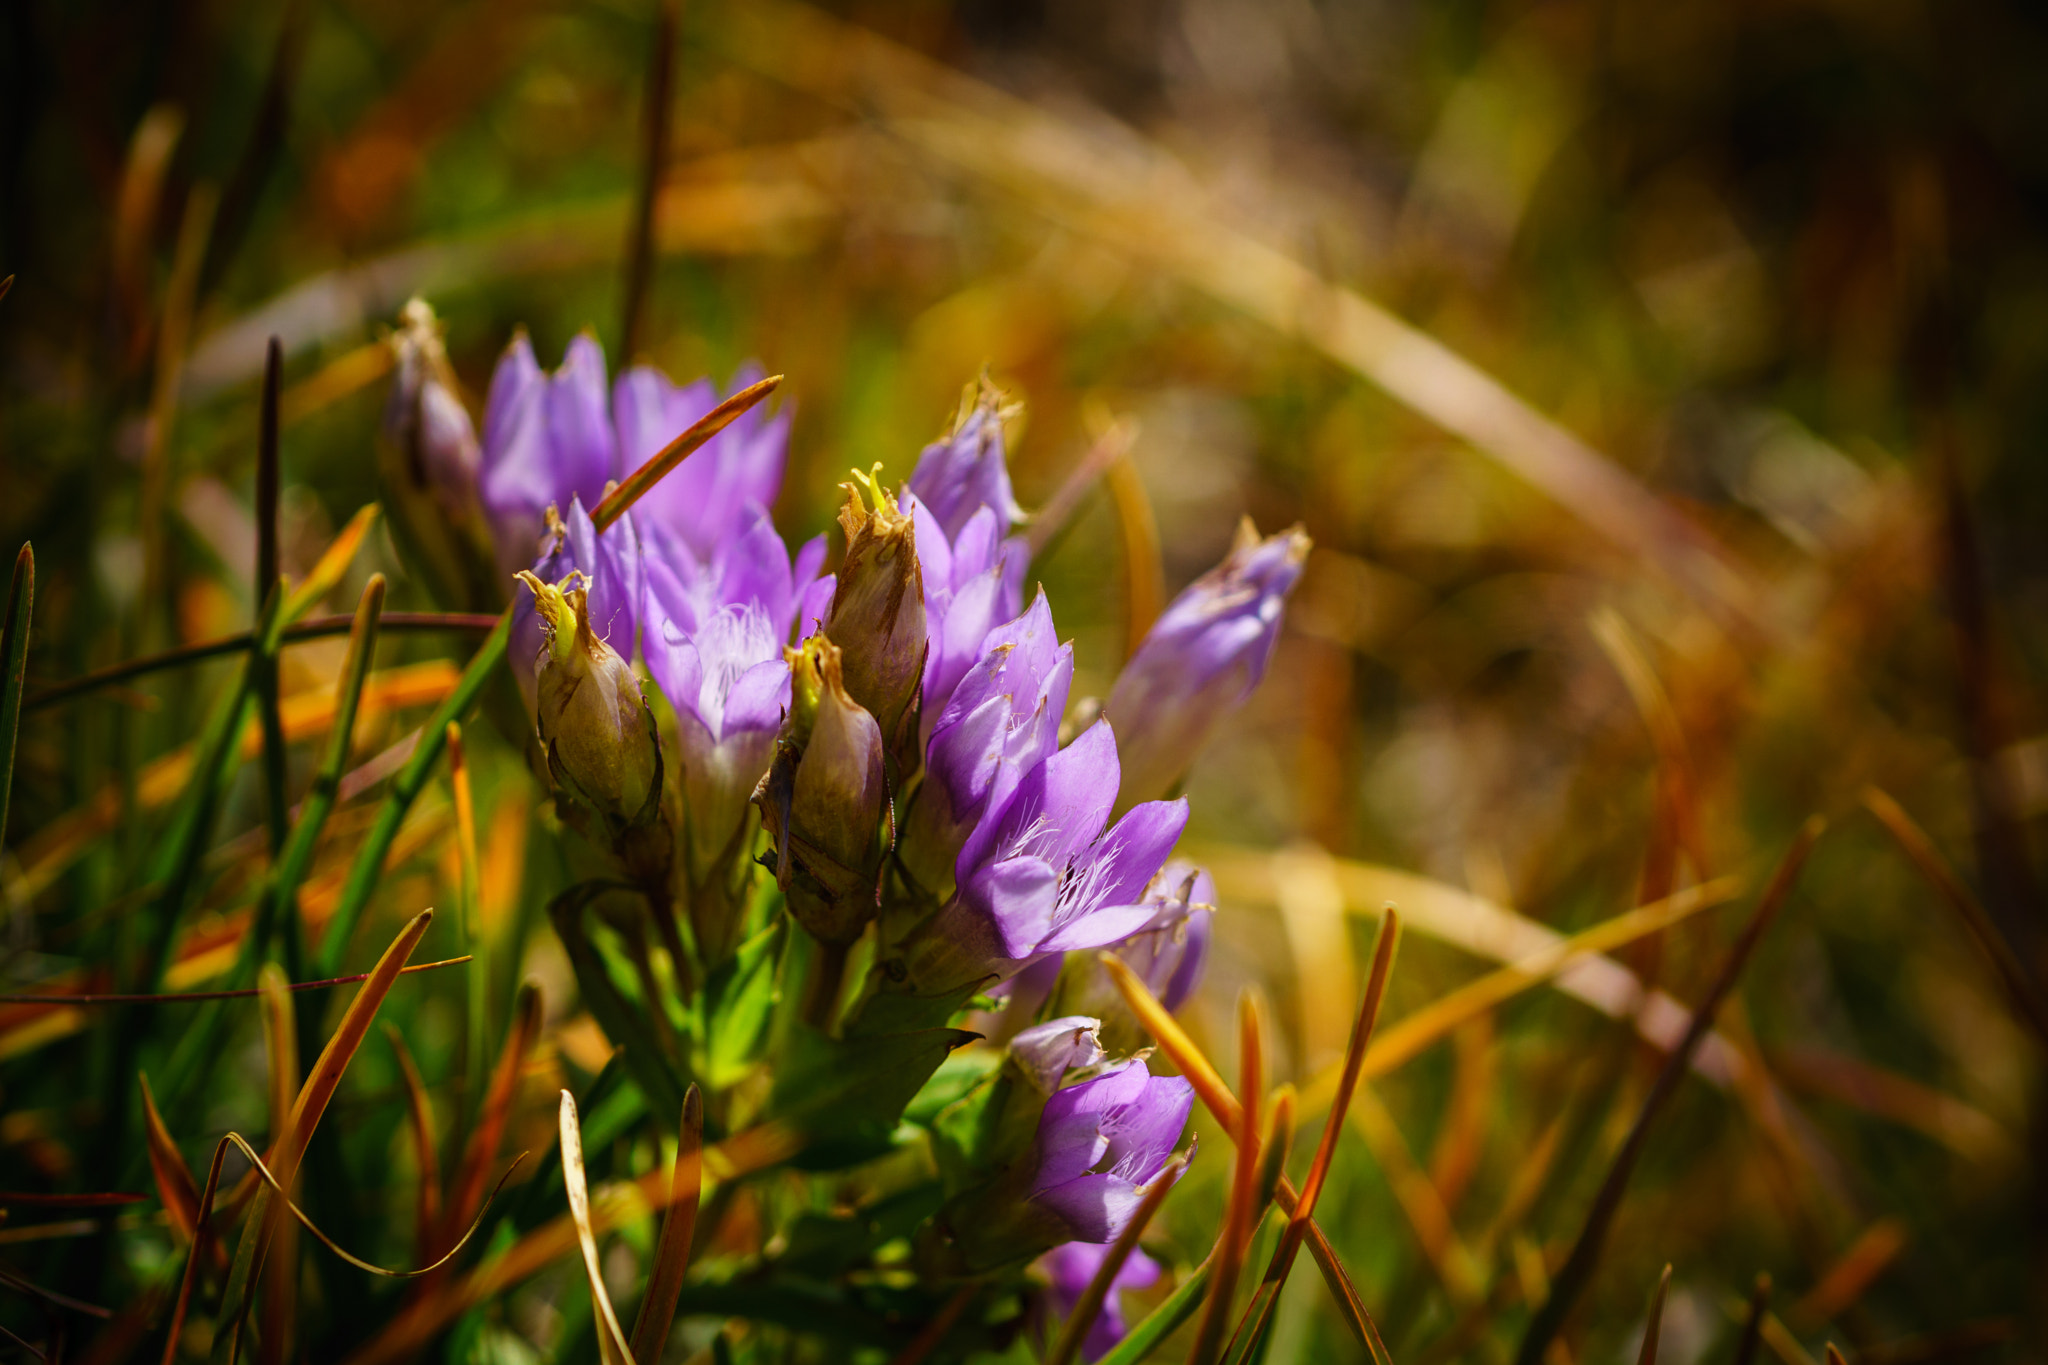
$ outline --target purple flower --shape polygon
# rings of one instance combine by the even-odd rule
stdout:
[[[780,488],[785,465],[790,419],[786,409],[769,418],[758,406],[743,414],[646,493],[635,507],[645,528],[660,527],[675,534],[701,560],[709,560],[728,536],[752,517],[751,509],[772,507]],[[641,365],[621,373],[612,393],[622,476],[639,468],[722,400],[708,378],[680,388],[654,367]],[[733,393],[761,379],[759,367],[748,365],[732,377]]]
[[[492,529],[501,574],[508,575],[531,564],[540,550],[548,507],[562,508],[579,497],[586,508],[595,507],[618,472],[617,448],[606,399],[605,360],[599,343],[588,333],[579,334],[569,345],[561,368],[551,375],[541,372],[524,331],[516,336],[497,366],[487,399],[479,496]]]
[[[1100,1021],[1086,1016],[1072,1016],[1050,1020],[1022,1030],[1009,1042],[1009,1053],[1040,1094],[1049,1095],[1057,1091],[1067,1072],[1093,1066],[1101,1062],[1105,1056],[1100,1040]]]
[[[643,825],[656,815],[660,797],[658,741],[654,719],[629,663],[593,630],[588,591],[579,570],[552,584],[524,571],[519,577],[533,594],[543,642],[537,656],[537,730],[552,778],[614,826]]]
[[[648,669],[675,710],[681,754],[680,764],[686,815],[686,869],[692,886],[701,885],[715,872],[747,817],[749,800],[774,755],[775,739],[790,698],[790,672],[783,656],[783,634],[759,603],[721,605],[683,629],[674,618],[651,620],[644,647]]]
[[[1185,1126],[1194,1098],[1191,1084],[1181,1077],[1153,1077],[1143,1061],[1133,1060],[1109,1068],[1096,1077],[1057,1092],[1048,1099],[1037,1128],[1035,1168],[1029,1202],[1057,1218],[1071,1240],[1098,1243],[1112,1242],[1124,1229],[1142,1198],[1144,1188],[1163,1170]]]
[[[417,570],[437,602],[449,607],[492,608],[503,602],[507,585],[495,575],[477,486],[482,460],[481,447],[447,358],[438,319],[426,301],[414,297],[401,310],[399,327],[390,338],[394,372],[378,441],[379,476],[392,531],[410,566]]]
[[[928,742],[953,691],[981,653],[985,639],[997,624],[1015,619],[1021,609],[1022,578],[1026,557],[1022,543],[1000,541],[1000,519],[994,510],[984,505],[969,516],[956,536],[950,538],[936,516],[914,494],[904,494],[901,505],[912,515],[924,594],[928,652],[922,677],[923,736]]]
[[[642,598],[642,566],[634,520],[629,513],[601,536],[585,511],[580,496],[570,498],[566,520],[547,509],[548,543],[531,570],[543,583],[558,584],[572,572],[582,573],[588,594],[589,623],[592,633],[626,661],[633,658],[639,636],[638,624]],[[544,629],[532,595],[522,592],[515,601],[508,659],[530,711],[535,707],[535,669]]]
[[[1059,644],[1049,606],[1042,590],[1028,611],[987,633],[974,665],[954,688],[943,710],[933,713],[932,735],[926,750],[926,777],[911,808],[900,845],[907,867],[930,889],[943,894],[953,880],[961,846],[986,811],[1003,806],[1021,778],[1056,750],[1059,724],[1066,707],[1073,671],[1072,646]]]
[[[1099,1313],[1081,1342],[1081,1358],[1091,1362],[1103,1357],[1123,1339],[1129,1330],[1120,1305],[1120,1292],[1151,1288],[1159,1279],[1162,1268],[1140,1249],[1134,1247],[1112,1281]],[[1053,1313],[1062,1321],[1071,1315],[1109,1253],[1109,1246],[1086,1242],[1069,1242],[1056,1247],[1039,1262],[1049,1280],[1048,1295]]]
[[[1154,880],[1145,901],[1158,911],[1144,927],[1111,948],[1126,961],[1168,1010],[1178,1009],[1200,983],[1209,948],[1216,893],[1211,875],[1183,858],[1169,861]]]
[[[1260,541],[1247,519],[1225,561],[1184,590],[1157,620],[1119,677],[1103,712],[1118,723],[1123,739],[1124,784],[1120,800],[1122,807],[1170,793],[1221,721],[1246,699],[1263,676],[1277,642],[1285,599],[1298,579],[1311,543],[1299,526]]]
[[[1003,421],[1017,410],[1007,404],[1003,394],[984,377],[976,388],[971,386],[950,434],[924,448],[907,488],[929,509],[950,542],[956,539],[981,507],[989,508],[996,519],[994,538],[1000,541],[1023,515],[1014,500],[1006,466]]]
[[[992,805],[968,839],[957,862],[958,890],[913,946],[913,971],[928,987],[994,975],[1002,979],[1047,954],[1111,945],[1143,927],[1158,913],[1141,898],[1186,825],[1186,801],[1143,803],[1105,830],[1119,785],[1116,741],[1107,722],[1098,722],[1071,744],[1025,773],[1001,808]]]

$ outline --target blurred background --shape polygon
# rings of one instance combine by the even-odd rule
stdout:
[[[1277,1072],[1304,1081],[1342,1052],[1374,913],[1390,897],[1415,913],[1386,1007],[1395,1021],[1519,953],[1498,924],[1573,930],[1727,873],[1755,891],[1810,813],[1833,823],[1721,1022],[1722,1068],[1684,1088],[1651,1139],[1567,1356],[1630,1357],[1657,1270],[1675,1265],[1663,1358],[1729,1359],[1754,1277],[1772,1276],[1776,1356],[1803,1365],[1833,1339],[1861,1360],[2038,1359],[2048,1257],[2040,1049],[1950,900],[1975,901],[2034,982],[2046,927],[2036,851],[2048,802],[2048,469],[2048,17],[2024,4],[1817,0],[1165,0],[799,5],[683,0],[673,55],[645,313],[627,347],[625,249],[642,167],[657,6],[644,0],[13,1],[0,55],[0,544],[36,543],[35,684],[248,625],[258,381],[267,336],[284,341],[284,568],[296,576],[377,488],[373,446],[397,308],[416,292],[434,303],[473,403],[517,326],[550,366],[580,328],[686,379],[762,362],[795,416],[783,531],[826,530],[844,471],[878,461],[899,480],[982,368],[1026,404],[1009,448],[1024,505],[1082,496],[1035,567],[1078,654],[1077,694],[1101,694],[1157,604],[1221,557],[1242,514],[1269,532],[1300,521],[1317,542],[1272,672],[1193,773],[1190,849],[1218,871],[1220,950],[1191,1025],[1224,1055],[1237,988],[1258,986],[1283,1037]],[[1516,1335],[1477,1324],[1540,1295],[1662,1060],[1643,988],[1696,1002],[1741,920],[1730,908],[1625,950],[1619,986],[1526,993],[1372,1083],[1323,1210],[1400,1360],[1505,1359]],[[7,848],[8,975],[32,982],[75,967],[80,919],[118,912],[151,820],[149,771],[193,736],[218,673],[199,668],[26,717]],[[530,910],[567,875],[527,827],[540,795],[504,748],[481,756],[487,918],[533,940],[523,969],[567,983]],[[6,1161],[58,1163],[89,1122],[61,1089],[67,1031],[44,1014],[0,1021]],[[442,695],[469,642],[417,634],[385,644],[388,688],[361,741],[375,755]],[[445,804],[427,801],[379,914],[435,901],[454,875]],[[1314,1276],[1296,1276],[1272,1360],[1340,1360],[1350,1349]],[[226,914],[262,825],[257,777],[242,775],[206,902]],[[1867,787],[1888,791],[1958,880],[1947,898],[1870,810]],[[1163,1232],[1204,1247],[1228,1162],[1209,1162]],[[566,985],[552,997],[560,1068],[604,1055]],[[328,608],[346,610],[370,569],[394,574],[393,609],[431,606],[378,542]],[[286,692],[331,686],[340,640],[287,653]],[[440,1074],[456,1027],[422,1005],[415,1049]],[[364,1095],[395,1073],[365,1053]],[[1129,452],[1097,482],[1090,456]]]

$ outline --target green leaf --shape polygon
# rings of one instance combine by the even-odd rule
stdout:
[[[767,1116],[792,1124],[807,1138],[805,1149],[792,1164],[814,1170],[838,1169],[889,1151],[906,1106],[953,1050],[978,1036],[959,1029],[939,1028],[875,1037],[832,1039],[804,1025],[790,1030],[787,1050],[776,1079]]]
[[[737,1083],[757,1064],[777,998],[776,968],[789,920],[778,916],[770,926],[744,942],[733,957],[712,972],[704,987],[709,1004],[708,1037],[705,1050],[708,1087],[716,1092]]]

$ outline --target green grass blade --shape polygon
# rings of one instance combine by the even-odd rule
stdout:
[[[1206,1261],[1187,1277],[1161,1305],[1132,1329],[1118,1345],[1098,1361],[1096,1365],[1136,1365],[1147,1358],[1200,1307],[1209,1282],[1210,1266]]]

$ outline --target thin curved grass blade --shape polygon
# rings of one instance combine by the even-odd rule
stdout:
[[[1605,1239],[1654,1120],[1683,1080],[1693,1055],[1712,1026],[1713,1019],[1791,891],[1811,849],[1825,827],[1825,820],[1816,814],[1802,826],[1697,1009],[1679,1045],[1667,1055],[1655,1081],[1597,1193],[1579,1237],[1544,1302],[1532,1318],[1517,1355],[1515,1365],[1537,1365],[1592,1278]]]
[[[703,1104],[700,1088],[694,1082],[687,1090],[680,1118],[677,1154],[670,1173],[669,1203],[631,1338],[634,1359],[657,1362],[669,1335],[677,1302],[687,1272],[701,1198],[702,1170],[697,1155],[702,1148]]]
[[[600,533],[607,529],[635,503],[685,459],[730,425],[733,421],[765,399],[783,382],[784,376],[776,375],[765,378],[730,396],[686,429],[614,488],[591,512],[592,523]]]
[[[634,1365],[635,1358],[615,1313],[603,1280],[595,1232],[592,1225],[578,1114],[572,1093],[564,1088],[559,1109],[559,1128],[564,1180],[571,1216],[574,1222],[595,1317],[601,1359],[608,1365]]]
[[[273,962],[263,965],[260,982],[263,1029],[269,1066],[269,1088],[272,1149],[289,1152],[292,1107],[300,1084],[297,1039],[294,1014],[283,969]],[[293,1226],[284,1223],[274,1232],[271,1254],[276,1263],[262,1284],[263,1296],[258,1358],[262,1365],[281,1365],[292,1345],[297,1315],[298,1241]]]
[[[74,994],[52,993],[0,994],[0,1004],[85,1006],[113,1004],[180,1004],[255,998],[261,994],[261,987],[228,990],[139,994]],[[282,988],[292,994],[330,989],[367,980],[372,973],[357,973],[323,980],[286,983]],[[466,964],[473,959],[468,955],[405,966],[398,974],[408,975]]]

